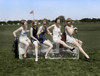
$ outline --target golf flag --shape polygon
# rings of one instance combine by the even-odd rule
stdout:
[[[31,14],[35,13],[34,12],[33,9],[30,13]]]

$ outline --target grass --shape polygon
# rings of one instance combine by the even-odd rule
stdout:
[[[42,58],[43,59],[39,59],[39,62],[35,63],[37,62],[34,62],[34,58],[29,60],[23,60],[15,59],[13,58],[13,54],[9,49],[9,52],[6,48],[5,50],[3,49],[0,56],[0,71],[1,69],[0,75],[3,76],[68,76],[66,75],[73,76],[99,76],[100,74],[100,57],[97,55],[100,55],[100,50],[95,51],[91,51],[89,54],[93,59],[89,62],[82,60],[84,59],[76,60],[68,60],[64,59],[60,60],[62,59],[58,60],[46,60]]]
[[[77,26],[79,29],[79,34],[78,32],[79,37],[84,43],[83,47],[84,49],[89,55],[92,59],[90,62],[84,61],[83,55],[81,53],[80,55],[80,59],[78,60],[63,59],[57,60],[46,60],[43,58],[39,58],[39,62],[36,63],[34,60],[34,57],[33,59],[23,60],[15,59],[14,56],[13,52],[11,51],[11,47],[14,39],[12,33],[15,29],[19,27],[20,26],[13,26],[15,25],[10,26],[6,25],[4,26],[0,26],[0,76],[100,76],[100,44],[100,34],[99,36],[100,31],[100,27],[99,23],[74,23],[73,25]],[[46,37],[49,38],[49,36]]]

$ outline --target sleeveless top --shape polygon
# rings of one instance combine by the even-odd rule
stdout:
[[[42,32],[39,36],[39,39],[38,39],[40,43],[42,43],[46,40],[47,40],[45,36],[46,31],[45,27]]]
[[[71,35],[66,31],[65,30],[66,34],[66,44],[67,42],[71,43],[74,39],[75,38]],[[69,31],[72,32],[73,31],[72,28],[69,28]]]
[[[66,36],[73,37],[72,35],[71,35],[66,31],[65,30]],[[72,28],[69,28],[70,32],[72,32]]]
[[[20,33],[20,37],[27,37],[27,32],[26,31],[27,29],[24,30],[22,27],[22,31]]]
[[[36,38],[39,38],[37,36],[38,28],[37,26],[35,30],[33,26],[32,29],[33,27],[33,31],[31,32],[33,32],[33,36]]]
[[[57,38],[55,39],[61,39],[60,32],[61,32],[60,28],[57,27],[55,23],[55,25],[53,31],[53,39]]]
[[[45,27],[39,37],[39,39],[43,39],[45,36],[46,30]]]

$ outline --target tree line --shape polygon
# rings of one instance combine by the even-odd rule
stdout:
[[[84,18],[79,21],[81,22],[85,22],[89,23],[90,22],[99,23],[100,22],[100,18]]]
[[[77,20],[73,20],[73,22],[82,22],[91,23],[89,22],[99,23],[100,22],[100,18],[82,18],[84,19]],[[10,21],[0,21],[0,25],[5,24],[12,24],[10,25],[16,24],[14,25],[19,24],[20,24],[20,20],[13,21],[9,20]],[[64,23],[66,19],[65,18],[64,16],[60,16],[58,17],[62,20],[60,21]],[[52,20],[52,21],[48,19],[47,18],[48,22],[54,23],[55,21],[56,20]],[[32,20],[27,20],[27,23],[30,24],[32,23]],[[37,21],[40,23],[42,23],[42,19],[41,19]]]

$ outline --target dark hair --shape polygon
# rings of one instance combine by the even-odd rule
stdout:
[[[48,23],[48,21],[45,17],[42,21],[43,24],[43,21],[47,21],[45,22]]]
[[[27,21],[23,19],[22,21],[21,19],[21,24],[24,25],[24,23]]]
[[[38,21],[36,20],[35,19],[32,23],[33,28],[34,27],[34,23],[37,22],[38,25]]]
[[[55,19],[55,23],[57,23],[57,20],[60,19],[59,17]]]

